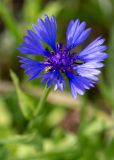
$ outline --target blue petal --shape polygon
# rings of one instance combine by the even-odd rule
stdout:
[[[21,56],[17,56],[21,59],[18,61],[22,63],[21,67],[25,69],[25,74],[29,74],[30,76],[29,75],[29,80],[31,80],[37,78],[41,71],[42,72],[47,66],[47,65],[41,62],[38,62],[32,59],[25,57]]]
[[[50,71],[46,73],[41,75],[42,78],[41,83],[47,82],[47,87],[49,87],[54,84],[54,90],[58,89],[58,88],[62,91],[65,86],[65,82],[61,74],[58,70],[54,71]]]
[[[18,48],[17,48],[21,53],[26,54],[36,54],[37,56],[37,54],[45,56],[48,56],[48,53],[47,53],[42,45],[38,39],[38,36],[31,30],[29,30],[27,31],[28,35],[23,37],[25,41],[26,42],[22,42],[20,47]]]
[[[67,71],[66,73],[67,79],[68,77],[71,92],[73,97],[76,98],[77,97],[77,93],[81,95],[83,95],[85,91],[85,89],[91,89],[89,88],[95,86],[93,84],[95,83],[93,81],[85,77],[83,77],[79,76],[74,73],[70,72]]]
[[[88,67],[84,67],[83,65],[79,65],[76,67],[76,71],[80,76],[88,78],[93,80],[96,81],[99,79],[94,76],[97,75],[98,75],[102,72],[97,69]]]
[[[91,28],[85,29],[86,23],[87,22],[82,22],[81,25],[79,19],[78,19],[74,22],[75,21],[71,20],[68,26],[67,33],[66,31],[67,46],[67,50],[71,50],[72,48],[76,47],[86,40],[89,35],[91,31]]]
[[[57,78],[55,82],[54,89],[55,90],[57,90],[59,88],[62,93],[64,87],[65,89],[66,85],[66,84],[60,72],[58,71],[57,70],[58,74],[57,72]]]
[[[46,43],[51,47],[52,47],[53,50],[56,50],[56,36],[57,26],[56,21],[54,17],[55,16],[51,16],[50,20],[49,18],[46,14],[44,21],[42,19],[38,19],[38,25],[33,24],[33,28],[35,32],[41,41],[45,42]]]
[[[102,37],[98,37],[97,39],[92,42],[84,49],[79,53],[78,58],[83,60],[85,62],[93,62],[91,61],[96,62],[98,62],[103,61],[106,57],[107,59],[108,54],[104,53],[104,52],[107,48],[107,46],[101,44],[103,44],[105,40],[105,39],[100,38]]]
[[[50,71],[46,73],[41,75],[42,78],[41,83],[47,82],[47,88],[51,86],[54,82],[57,76],[57,75],[56,71]]]

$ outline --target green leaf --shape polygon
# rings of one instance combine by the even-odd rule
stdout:
[[[88,128],[87,126],[83,132],[83,134],[87,135],[88,136],[92,136],[90,135],[96,134],[100,132],[104,129],[105,129],[106,125],[106,124],[103,120],[97,119],[96,119],[88,125]]]
[[[61,2],[57,1],[53,1],[53,3],[51,0],[51,2],[46,5],[46,6],[40,14],[39,16],[42,17],[46,14],[50,16],[54,15],[55,16],[59,13],[64,6],[63,6]]]
[[[10,157],[10,153],[6,147],[2,145],[0,145],[0,160],[10,160],[8,158]]]
[[[7,109],[7,106],[4,100],[0,97],[0,128],[1,126],[5,127],[9,127],[10,126],[12,122],[12,118],[10,113]]]
[[[7,28],[11,33],[15,39],[16,39],[17,43],[22,39],[21,36],[20,31],[16,22],[14,19],[13,15],[8,6],[6,6],[4,2],[0,2],[0,16],[2,16],[2,18]]]
[[[41,8],[41,2],[43,1],[39,0],[31,0],[33,1],[29,0],[25,0],[23,9],[23,13],[25,20],[25,21],[30,22],[34,23],[32,22],[36,21],[37,18]]]
[[[8,138],[4,138],[0,139],[0,144],[26,144],[30,142],[31,140],[31,136],[29,135],[30,136],[25,135],[23,136],[17,135],[13,135],[15,136],[12,136]]]
[[[113,88],[111,87],[108,86],[110,85],[107,85],[102,77],[100,78],[100,82],[98,86],[100,90],[100,92],[104,98],[109,104],[111,106],[114,108],[113,93],[112,95]]]
[[[109,47],[108,51],[109,55],[109,56],[107,60],[107,64],[106,69],[107,78],[109,86],[112,91],[112,95],[114,95],[114,24],[113,24],[110,31]]]
[[[106,18],[107,18],[112,15],[113,11],[113,6],[111,1],[109,0],[98,0],[98,4],[104,16],[106,16]]]
[[[26,119],[32,119],[33,115],[34,105],[32,99],[30,99],[30,97],[25,94],[21,89],[19,85],[19,81],[16,75],[12,70],[10,73],[10,74],[15,87],[19,103],[20,107],[21,110],[23,114]]]
[[[114,97],[113,99],[114,95],[114,70],[113,72],[114,68],[114,44],[113,46],[114,38],[114,23],[111,28],[110,26],[109,44],[108,42],[108,51],[107,51],[109,55],[106,61],[107,62],[106,65],[105,70],[106,68],[105,72],[106,70],[106,79],[103,79],[103,77],[99,78],[101,79],[99,84],[99,88],[102,95],[107,101],[110,105],[110,106],[114,107],[114,101],[113,103],[114,99],[113,101]]]
[[[42,140],[41,136],[40,136],[37,134],[35,133],[37,132],[29,134],[21,135],[15,135],[8,137],[4,138],[0,138],[0,144],[4,144],[2,145],[9,144],[31,144],[36,145],[40,147],[41,147],[41,138]]]

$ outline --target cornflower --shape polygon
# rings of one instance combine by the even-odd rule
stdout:
[[[33,59],[22,56],[19,57],[21,63],[21,67],[25,69],[25,74],[29,74],[29,80],[38,78],[42,78],[41,83],[46,82],[47,88],[54,84],[54,90],[60,89],[61,92],[66,86],[66,79],[68,79],[70,87],[71,92],[73,97],[76,98],[77,94],[84,95],[85,89],[89,89],[94,86],[95,83],[99,80],[96,76],[101,73],[99,69],[104,66],[103,62],[105,58],[107,58],[108,54],[104,52],[107,47],[103,44],[105,40],[104,38],[100,37],[97,38],[93,41],[85,48],[79,53],[71,51],[85,41],[91,32],[91,28],[85,29],[86,25],[85,21],[80,23],[79,19],[75,20],[71,20],[68,26],[66,33],[66,44],[56,42],[56,38],[57,26],[56,20],[54,16],[48,17],[47,14],[43,20],[38,18],[38,25],[34,24],[32,26],[34,31],[30,30],[27,30],[27,35],[23,37],[25,41],[21,43],[20,47],[17,49],[23,54],[43,56],[43,61],[37,61]],[[50,46],[45,48],[43,44]]]

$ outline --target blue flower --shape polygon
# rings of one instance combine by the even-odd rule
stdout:
[[[85,29],[87,23],[85,22],[80,23],[79,19],[75,20],[71,20],[68,26],[66,34],[66,44],[63,48],[63,44],[56,41],[57,24],[55,19],[53,16],[49,18],[46,14],[44,20],[38,18],[38,25],[33,24],[33,30],[35,31],[29,30],[27,31],[27,35],[23,37],[24,41],[18,49],[22,54],[36,55],[43,56],[44,60],[43,62],[39,62],[35,60],[25,57],[19,55],[20,62],[22,63],[21,67],[25,69],[25,74],[29,74],[29,80],[38,78],[42,78],[41,83],[47,82],[47,88],[54,84],[54,90],[59,89],[62,91],[66,85],[65,81],[65,77],[68,79],[70,87],[71,92],[73,97],[76,98],[77,94],[84,95],[85,89],[89,89],[94,86],[94,85],[99,79],[95,76],[101,73],[99,69],[104,66],[102,62],[108,55],[104,52],[107,47],[103,44],[105,40],[101,37],[99,37],[92,42],[84,49],[79,53],[73,52],[72,49],[78,46],[85,41],[91,32],[91,28]],[[49,45],[49,48],[44,48],[41,42],[45,44]]]

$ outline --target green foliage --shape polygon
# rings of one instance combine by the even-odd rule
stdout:
[[[114,17],[114,0],[85,0],[87,1],[79,0],[58,0],[54,1],[50,0],[24,0],[22,5],[20,0],[14,1],[18,4],[11,0],[0,0],[0,37],[1,45],[0,56],[1,54],[0,63],[0,160],[114,160],[114,115],[113,117],[114,109],[114,70],[113,72],[114,64]],[[74,101],[67,92],[61,93],[51,91],[49,98],[45,104],[44,103],[45,96],[40,99],[40,96],[43,95],[43,90],[38,81],[27,82],[23,77],[16,57],[17,53],[16,49],[18,46],[26,29],[30,28],[32,23],[36,23],[38,17],[42,18],[45,14],[57,16],[59,31],[58,35],[61,41],[65,41],[65,30],[70,19],[79,17],[82,20],[86,20],[89,26],[92,26],[93,30],[93,37],[90,35],[90,41],[100,35],[106,38],[106,45],[108,45],[108,50],[109,56],[106,62],[106,65],[100,78],[100,83],[95,87],[97,88],[87,92],[85,96]],[[39,115],[40,104],[38,111],[37,109],[39,101],[44,106]],[[9,72],[10,68],[14,68],[16,73],[12,71],[10,73],[12,82],[9,82]],[[2,29],[2,22],[3,24],[3,32]]]
[[[33,117],[33,113],[34,105],[32,99],[25,94],[21,89],[19,85],[19,81],[16,75],[13,71],[9,72],[11,73],[11,77],[13,81],[16,91],[18,97],[19,105],[23,114],[26,119],[31,119]]]
[[[61,1],[56,1],[54,2],[55,1],[48,3],[42,11],[41,10],[40,16],[44,17],[42,16],[46,14],[50,16],[52,15],[56,15],[54,16],[58,15],[61,10],[62,10],[63,6],[62,7],[63,3],[62,5]]]
[[[114,47],[113,43],[114,39],[114,23],[113,23],[110,29],[110,33],[108,34],[110,34],[109,47],[108,52],[109,50],[110,56],[108,57],[106,71],[107,75],[108,85],[110,86],[111,90],[111,94],[113,94],[114,96],[114,79],[113,81],[114,73],[113,71],[114,65],[113,61],[114,63]]]
[[[2,17],[7,28],[11,33],[13,37],[14,37],[17,42],[19,42],[22,38],[21,39],[20,29],[19,31],[18,26],[13,17],[11,10],[9,10],[8,6],[5,5],[4,2],[0,2],[0,16]]]
[[[37,18],[39,13],[40,13],[41,7],[41,0],[37,0],[39,1],[35,0],[30,1],[32,0],[26,0],[24,4],[23,11],[24,18],[30,23],[32,22],[33,24],[34,20],[35,22]]]

